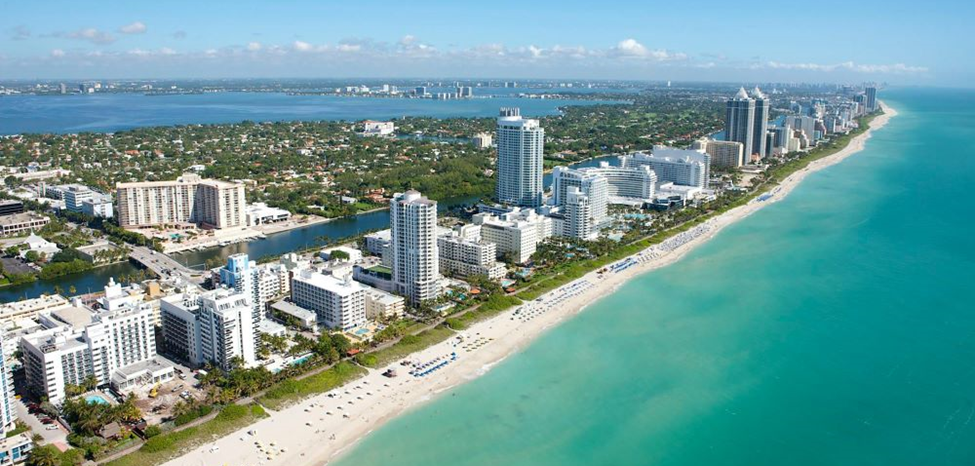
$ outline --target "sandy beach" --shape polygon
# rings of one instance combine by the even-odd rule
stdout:
[[[884,104],[885,114],[874,119],[870,130],[852,140],[847,147],[833,155],[817,160],[786,178],[780,185],[746,205],[736,208],[613,265],[604,275],[593,272],[542,297],[473,326],[453,338],[407,357],[420,368],[394,364],[398,377],[388,378],[381,375],[386,367],[371,371],[363,378],[325,394],[317,395],[278,412],[255,424],[190,452],[165,464],[170,466],[207,465],[255,466],[259,465],[322,466],[350,448],[360,439],[392,418],[431,399],[455,386],[480,376],[508,356],[519,351],[548,329],[581,311],[589,304],[610,293],[635,276],[676,262],[695,247],[706,242],[725,227],[786,196],[808,175],[839,162],[863,149],[872,132],[883,127],[897,112]]]

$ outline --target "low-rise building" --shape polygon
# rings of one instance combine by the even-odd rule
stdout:
[[[365,297],[365,313],[367,319],[376,319],[382,317],[399,317],[403,315],[405,311],[405,298],[375,288],[367,287]]]
[[[282,300],[271,304],[272,316],[286,323],[293,323],[301,327],[311,330],[316,329],[317,320],[317,316],[314,312],[307,310],[287,301]]]
[[[27,459],[33,447],[33,442],[27,432],[18,434],[4,438],[0,437],[0,465],[7,465],[19,463]]]
[[[362,136],[385,136],[392,135],[395,131],[395,124],[391,121],[379,121],[367,120],[363,122],[363,129]]]
[[[465,277],[472,275],[483,275],[494,281],[504,277],[507,269],[504,264],[496,261],[497,253],[497,245],[482,239],[480,233],[481,225],[463,225],[450,234],[438,236],[438,247],[440,266],[442,273]]]
[[[246,205],[247,226],[254,226],[287,221],[291,219],[291,214],[288,210],[268,206],[266,203],[258,202]]]
[[[11,236],[42,228],[50,222],[49,217],[31,212],[23,212],[15,214],[0,216],[0,236]]]

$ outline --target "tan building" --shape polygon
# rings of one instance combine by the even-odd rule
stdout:
[[[246,226],[246,204],[243,184],[214,180],[205,180],[196,175],[187,174],[174,181],[123,183],[117,185],[117,196],[120,227],[131,228],[172,224],[197,224],[207,228],[229,228]]]
[[[734,141],[701,140],[694,144],[702,148],[711,156],[711,163],[713,167],[730,168],[734,169],[740,167],[745,163],[744,152],[744,147],[742,143]]]

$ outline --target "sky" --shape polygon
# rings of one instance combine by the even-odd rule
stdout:
[[[694,1],[475,1],[193,1],[171,0],[155,2],[101,0],[97,2],[0,0],[0,79],[187,78],[299,77],[316,78],[371,77],[536,78],[772,82],[887,83],[971,87],[975,81],[975,3],[954,1],[923,2],[858,0],[802,2]]]

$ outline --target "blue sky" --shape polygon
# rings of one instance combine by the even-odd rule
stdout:
[[[0,1],[0,78],[345,77],[460,77],[583,78],[724,81],[884,82],[971,87],[975,75],[975,35],[969,22],[975,19],[975,8],[970,3],[885,1],[749,2],[673,1],[669,2],[573,1],[366,1],[187,1],[137,2]]]

